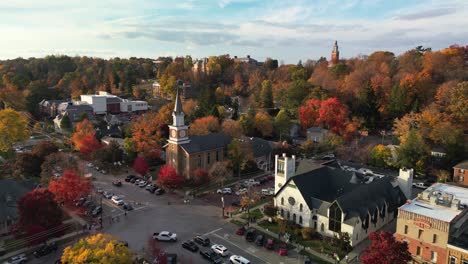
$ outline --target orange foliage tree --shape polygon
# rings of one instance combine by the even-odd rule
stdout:
[[[303,105],[298,108],[298,112],[299,118],[302,128],[306,129],[317,125],[317,121],[319,117],[320,103],[320,101],[316,99],[311,99],[306,101],[304,105]]]
[[[259,112],[255,115],[254,122],[254,126],[257,131],[264,137],[267,137],[272,136],[273,132],[273,121],[271,117],[267,113],[263,112]]]
[[[159,151],[164,138],[162,136],[163,132],[162,127],[164,124],[156,113],[148,113],[140,117],[132,123],[132,130],[133,140],[136,144],[137,151],[141,153],[144,157],[149,158],[159,158]]]
[[[85,136],[85,137],[78,141],[80,148],[79,150],[83,155],[88,156],[95,151],[103,147],[103,145],[98,141],[94,135],[95,134],[89,134]]]
[[[69,170],[65,170],[63,174],[60,178],[51,181],[48,188],[55,196],[56,201],[64,202],[69,204],[80,197],[85,196],[89,194],[91,189],[91,184],[89,180],[79,175],[74,171]]]
[[[228,119],[229,120],[225,120],[222,124],[222,131],[226,134],[230,136],[236,138],[240,138],[238,137],[242,136],[242,128],[239,122],[239,121]]]
[[[190,133],[193,135],[206,135],[210,133],[218,132],[220,129],[219,120],[215,117],[210,115],[208,116],[196,119],[191,125],[190,128]]]
[[[89,135],[95,136],[95,130],[93,125],[88,119],[84,119],[84,120],[78,123],[77,124],[75,128],[75,132],[72,137],[71,140],[75,146],[75,149],[79,151],[83,145],[82,139]]]

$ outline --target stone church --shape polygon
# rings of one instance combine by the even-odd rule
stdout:
[[[219,161],[224,161],[227,157],[227,147],[231,141],[230,137],[223,133],[213,133],[206,135],[189,136],[189,126],[185,125],[183,108],[179,94],[177,92],[174,110],[172,114],[173,118],[173,124],[169,126],[169,139],[166,148],[166,165],[173,167],[179,175],[183,176],[187,179],[191,178],[194,170],[200,168],[208,171],[213,164]]]

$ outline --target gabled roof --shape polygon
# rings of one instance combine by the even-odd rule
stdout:
[[[231,137],[223,133],[210,133],[212,134],[195,136],[190,136],[190,142],[179,145],[188,153],[194,153],[198,152],[223,148],[227,147],[231,142]]]
[[[7,179],[5,180],[0,180],[0,223],[2,223],[8,219],[12,220],[16,219],[18,215],[17,210],[16,203],[19,197],[28,192],[34,189],[35,184],[31,181],[19,181]]]
[[[307,132],[310,133],[324,133],[328,132],[328,130],[320,127],[311,127],[307,129]]]
[[[251,137],[249,138],[245,138],[250,144],[252,148],[253,152],[253,156],[256,158],[270,155],[272,151],[272,144],[268,141],[261,138],[255,137]]]
[[[454,168],[463,169],[468,169],[468,160],[466,160],[464,161],[459,163],[454,166]]]

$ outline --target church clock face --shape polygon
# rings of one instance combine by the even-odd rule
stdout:
[[[185,130],[181,130],[179,133],[180,137],[182,137],[182,138],[186,136],[186,131]]]
[[[171,135],[172,137],[176,137],[176,132],[177,134],[176,130],[171,130]]]

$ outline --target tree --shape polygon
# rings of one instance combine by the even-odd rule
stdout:
[[[328,128],[335,133],[339,134],[343,133],[343,131],[348,120],[348,108],[343,104],[336,98],[329,98],[321,102],[318,121],[321,122]]]
[[[79,147],[80,145],[79,150],[80,152],[87,157],[88,156],[95,151],[103,147],[103,145],[98,141],[93,133],[90,133],[78,141]]]
[[[116,140],[111,140],[108,145],[94,152],[92,156],[94,161],[95,160],[96,160],[102,163],[105,163],[112,164],[119,161],[122,161],[123,155],[123,151],[120,147],[120,146]]]
[[[108,264],[115,263],[133,263],[133,254],[127,246],[117,239],[107,234],[100,233],[81,239],[72,245],[65,248],[61,259],[62,263],[76,264],[81,263],[104,263]]]
[[[379,232],[381,233],[373,232],[370,233],[369,237],[372,242],[370,246],[366,248],[361,256],[360,260],[365,264],[372,264],[376,263],[387,264],[406,264],[412,259],[411,255],[408,250],[408,246],[406,242],[396,241],[392,233],[385,231]]]
[[[404,166],[409,168],[413,168],[417,169],[418,162],[420,163],[424,161],[428,155],[429,150],[424,140],[421,136],[416,129],[410,129],[407,135],[404,136],[403,144],[402,142],[398,151],[398,155],[400,162],[401,166]]]
[[[32,177],[36,177],[40,175],[41,171],[41,167],[42,161],[39,157],[30,152],[24,152],[26,153],[21,153],[17,154],[15,163],[14,164],[14,176],[20,178]]]
[[[70,204],[75,200],[81,197],[86,196],[90,193],[91,189],[91,184],[89,180],[85,178],[80,176],[76,171],[69,170],[65,170],[63,174],[60,178],[52,180],[49,184],[48,188],[55,196],[56,201],[64,202]]]
[[[389,164],[390,159],[391,161],[392,156],[391,152],[389,148],[380,144],[374,147],[371,151],[370,156],[370,161],[373,166],[380,167],[387,167]]]
[[[274,120],[274,124],[278,134],[280,135],[283,134],[288,134],[289,130],[291,126],[291,119],[285,109],[283,109],[279,111]]]
[[[76,150],[80,151],[81,147],[88,142],[84,142],[83,139],[89,135],[92,135],[94,138],[95,132],[95,130],[93,125],[88,119],[84,119],[83,121],[77,123],[75,128],[75,132],[72,137],[71,140],[74,144]],[[89,136],[88,141],[90,138]]]
[[[0,152],[6,152],[11,149],[11,148],[15,142],[25,140],[29,138],[30,132],[26,118],[19,112],[15,111],[11,109],[7,109],[3,110],[0,110]]]
[[[318,144],[311,140],[307,140],[303,142],[302,142],[300,146],[300,151],[305,157],[310,158],[314,155],[315,155],[318,149]]]
[[[173,167],[169,166],[166,165],[161,168],[156,182],[158,185],[170,190],[180,187],[184,180],[175,170]]]
[[[125,138],[123,143],[123,147],[125,152],[127,155],[129,160],[133,162],[137,155],[137,145],[135,141],[131,138]]]
[[[227,120],[225,120],[222,124],[222,130],[225,134],[230,136],[234,138],[238,138],[242,136],[242,128],[240,123],[241,122],[229,119]]]
[[[272,136],[273,132],[273,125],[271,116],[270,116],[265,112],[258,112],[255,116],[254,122],[255,126],[255,128],[262,136],[263,137],[268,137]]]
[[[243,134],[249,136],[253,135],[254,131],[255,125],[254,119],[255,113],[251,114],[252,111],[248,111],[250,112],[247,114],[242,115],[239,120],[239,122],[242,128]]]
[[[262,86],[260,96],[260,106],[263,108],[270,109],[268,108],[273,108],[273,96],[272,85],[271,81],[267,80],[265,80],[262,82]]]
[[[23,196],[18,199],[17,206],[19,217],[18,221],[14,226],[14,231],[20,232],[25,231],[28,236],[32,236],[42,231],[58,226],[62,223],[63,214],[56,201],[53,193],[46,189],[42,188],[40,189],[36,189],[23,195]],[[40,236],[40,239],[35,240],[34,242],[40,242],[49,238],[46,236]]]
[[[160,154],[161,145],[163,141],[161,125],[164,124],[158,114],[154,113],[148,113],[139,117],[137,120],[133,122],[132,129],[133,136],[132,138],[136,145],[137,151],[142,154],[146,158],[159,158]]]
[[[215,181],[222,184],[223,187],[224,185],[225,180],[226,181],[228,177],[232,176],[232,172],[228,169],[228,164],[225,162],[215,162],[211,167],[209,171],[210,178]]]
[[[306,101],[303,105],[299,107],[298,112],[300,122],[303,129],[308,129],[308,128],[316,126],[318,123],[319,114],[320,108],[320,101],[316,99],[311,99]]]
[[[144,176],[148,173],[149,169],[149,166],[146,161],[143,157],[137,157],[134,161],[132,168],[138,173],[143,176]]]
[[[253,151],[251,145],[247,142],[243,140],[235,139],[233,139],[231,143],[228,146],[228,156],[232,164],[234,171],[237,171],[238,175],[239,177],[240,175],[241,169],[248,161],[253,159]]]
[[[55,171],[59,169],[75,171],[78,169],[78,162],[75,157],[75,156],[69,153],[63,152],[57,152],[51,154],[47,156],[41,166],[41,183],[44,186],[48,186],[49,182]]]
[[[68,115],[64,115],[60,121],[60,128],[66,130],[70,130],[72,128],[72,124],[70,119]]]
[[[49,155],[54,153],[58,152],[58,148],[53,142],[49,141],[41,141],[40,143],[33,147],[35,148],[32,149],[32,153],[43,160]]]
[[[193,171],[194,179],[194,184],[197,186],[199,186],[209,182],[210,181],[210,177],[207,171],[203,169],[199,168],[198,168]]]
[[[196,119],[191,125],[190,128],[190,134],[195,135],[206,135],[211,133],[218,132],[220,129],[219,121],[216,117],[209,115],[211,116],[208,116]]]

